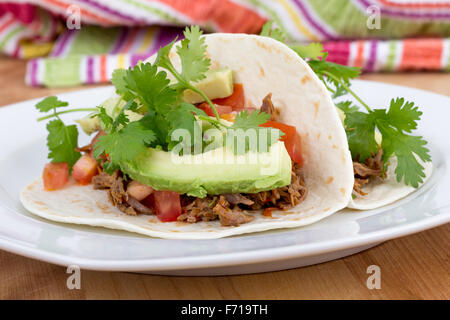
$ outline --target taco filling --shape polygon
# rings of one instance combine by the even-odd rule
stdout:
[[[306,198],[307,191],[302,174],[301,140],[294,127],[276,121],[279,117],[280,111],[273,106],[270,93],[263,99],[259,114],[266,113],[269,120],[259,125],[266,128],[277,128],[283,132],[284,148],[290,156],[291,160],[289,177],[281,177],[288,170],[287,165],[279,175],[281,180],[274,180],[272,184],[280,187],[267,190],[270,185],[263,187],[263,191],[252,193],[248,192],[248,187],[244,187],[240,190],[231,185],[227,187],[224,180],[222,188],[235,193],[208,194],[204,197],[198,197],[170,190],[159,191],[154,189],[151,184],[145,184],[133,179],[121,169],[117,169],[112,172],[106,172],[103,167],[111,165],[107,155],[101,154],[96,160],[93,156],[96,142],[107,134],[102,130],[100,122],[92,126],[92,118],[85,118],[78,121],[84,130],[89,133],[96,133],[93,140],[89,145],[76,149],[84,154],[73,166],[72,177],[80,183],[92,183],[94,189],[107,191],[109,201],[122,212],[129,215],[146,214],[155,214],[163,221],[178,221],[192,223],[204,221],[220,220],[221,226],[235,226],[252,221],[254,217],[246,213],[251,210],[262,210],[263,215],[270,216],[271,210],[287,210],[294,207]],[[227,119],[230,123],[234,122],[239,111],[245,110],[245,99],[242,84],[235,84],[233,93],[229,97],[212,100],[221,119]],[[50,191],[52,183],[50,177],[56,177],[56,174],[46,174],[44,181],[44,187]],[[202,109],[214,117],[205,102],[196,103],[195,107]],[[190,194],[197,192],[194,188],[183,188]],[[260,177],[249,177],[247,183]],[[103,105],[108,107],[110,101]],[[134,118],[139,118],[137,112]],[[156,158],[152,161],[161,161]],[[96,128],[100,131],[93,132]],[[221,169],[219,164],[216,169]],[[116,105],[121,103],[116,101]]]
[[[69,104],[50,96],[37,104],[37,109],[48,114],[37,120],[51,119],[47,125],[50,162],[45,167],[42,177],[25,188],[21,195],[22,202],[28,210],[42,217],[57,221],[93,225],[125,230],[165,238],[194,239],[217,238],[237,234],[306,225],[324,218],[343,208],[348,204],[353,184],[352,161],[344,129],[334,105],[324,86],[305,62],[296,53],[280,42],[266,37],[249,35],[217,34],[203,36],[199,27],[186,28],[183,40],[173,42],[159,50],[157,54],[129,69],[118,69],[113,72],[114,95],[96,107],[89,109],[90,114],[76,121],[87,134],[93,137],[88,145],[79,146],[77,125],[66,125],[59,116],[74,111],[86,111],[86,108],[63,109]]]

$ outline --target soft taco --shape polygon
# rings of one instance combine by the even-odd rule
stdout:
[[[413,131],[417,129],[422,113],[415,103],[399,97],[390,100],[389,106],[384,108],[372,108],[351,86],[351,80],[359,76],[361,70],[357,67],[341,65],[327,60],[327,54],[320,43],[311,43],[307,45],[289,44],[290,48],[306,61],[322,82],[336,102],[338,112],[347,134],[347,138],[353,161],[354,188],[348,207],[363,210],[373,209],[390,204],[406,196],[419,188],[428,180],[432,173],[432,162],[427,142],[423,137],[414,135]],[[273,38],[281,42],[286,43],[286,36],[280,28],[274,27],[270,20],[262,28],[261,35]],[[353,101],[341,99],[346,96],[352,96]]]
[[[55,117],[47,126],[50,163],[46,165],[43,176],[26,187],[21,194],[22,204],[32,213],[54,221],[126,230],[154,237],[188,239],[208,239],[281,228],[298,227],[316,222],[347,206],[354,183],[352,161],[345,132],[331,98],[325,87],[308,65],[289,46],[267,37],[238,34],[215,34],[202,36],[197,27],[185,31],[185,39],[161,48],[156,55],[128,70],[117,70],[113,76],[116,94],[79,122],[85,131],[96,136],[90,145],[78,148],[75,125],[66,126],[59,117],[59,109],[68,105],[54,97],[48,97],[36,106],[40,111],[53,113],[42,118]],[[256,146],[251,144],[251,134],[244,137],[243,150],[226,145],[232,129],[256,131]],[[220,143],[211,148],[209,142],[219,139],[209,129],[221,136]],[[195,140],[196,130],[200,130],[201,143]],[[192,135],[177,135],[179,129]]]
[[[375,209],[392,203],[405,197],[415,191],[425,183],[430,177],[432,173],[433,167],[428,151],[424,146],[426,143],[421,137],[407,136],[401,131],[392,131],[394,135],[403,135],[409,139],[415,139],[415,142],[408,142],[417,146],[415,150],[406,152],[404,146],[397,144],[394,148],[392,143],[384,142],[390,150],[388,155],[386,155],[383,146],[383,138],[382,133],[386,131],[386,125],[380,130],[374,128],[375,149],[371,154],[364,157],[357,151],[359,146],[353,146],[350,140],[350,150],[353,156],[353,167],[354,183],[353,192],[348,207],[353,209],[364,210]],[[346,115],[342,110],[338,108],[339,115],[350,139],[350,134],[356,134],[352,128],[352,122],[345,122]],[[391,109],[397,105],[408,105],[412,107],[412,103],[404,103],[403,99],[391,100]],[[396,150],[402,152],[402,167],[399,167],[399,161]],[[360,115],[365,114],[358,111],[351,111],[344,107],[344,108],[351,117],[353,112],[358,112]],[[419,119],[421,113],[414,107]],[[404,123],[408,121],[405,116]]]

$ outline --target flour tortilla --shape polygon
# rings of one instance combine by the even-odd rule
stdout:
[[[303,148],[305,183],[308,189],[308,195],[305,201],[289,211],[274,211],[271,217],[265,217],[259,212],[250,213],[256,217],[252,222],[235,227],[222,227],[219,221],[203,222],[192,224],[178,222],[162,223],[155,216],[149,215],[129,216],[122,213],[108,202],[107,192],[99,190],[93,190],[92,186],[78,186],[73,183],[58,191],[44,192],[42,180],[38,179],[23,190],[21,197],[23,205],[31,212],[45,218],[56,221],[125,230],[150,236],[171,239],[209,239],[282,228],[298,227],[314,223],[347,206],[351,195],[354,180],[351,157],[345,132],[328,91],[307,64],[293,51],[285,45],[272,39],[253,35],[233,34],[214,34],[205,36],[212,70],[227,67],[233,70],[234,81],[244,85],[247,106],[260,106],[263,99],[268,93],[272,93],[272,101],[281,113],[280,121],[295,126],[302,138]],[[171,54],[175,67],[179,68],[178,55]],[[154,56],[148,60],[154,61]]]
[[[361,196],[357,194],[356,198],[350,200],[348,207],[351,208],[361,210],[366,210],[375,209],[390,204],[403,198],[417,190],[417,189],[409,185],[405,185],[403,181],[399,182],[396,179],[395,170],[397,166],[397,158],[393,157],[389,159],[388,169],[386,173],[386,178],[382,180],[380,179],[372,181],[360,189],[368,195]],[[430,178],[433,168],[432,162],[423,162],[418,158],[419,163],[424,167],[425,177],[422,185]]]

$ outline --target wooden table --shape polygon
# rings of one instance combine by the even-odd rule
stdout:
[[[26,258],[0,250],[0,298],[39,299],[225,299],[433,299],[450,299],[449,244],[450,224],[430,230],[387,242],[364,252],[339,260],[303,268],[255,275],[208,277],[175,277],[105,272],[81,271],[81,290],[68,290],[66,286],[67,277],[66,268]],[[27,87],[24,83],[25,62],[0,57],[0,106],[24,100],[77,89],[80,88],[60,89],[34,88]],[[450,74],[429,73],[425,74],[384,74],[366,75],[361,78],[420,88],[450,96]],[[369,290],[366,286],[367,277],[366,268],[373,263],[381,267],[381,290]]]

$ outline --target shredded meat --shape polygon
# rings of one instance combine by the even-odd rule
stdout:
[[[191,203],[183,207],[183,213],[176,219],[179,221],[183,221],[191,223],[195,223],[199,221],[208,221],[217,219],[217,214],[213,210],[214,205],[217,203],[218,197],[208,197],[204,198],[194,198]],[[190,199],[185,199],[185,201],[190,201]]]
[[[256,194],[247,194],[247,197],[254,201],[251,209],[275,208],[283,210],[287,210],[301,203],[307,197],[307,189],[302,178],[302,169],[298,165],[294,164],[292,168],[291,177],[291,184],[287,186],[268,191],[264,191]]]
[[[275,108],[271,100],[272,95],[270,92],[263,100],[260,110],[267,113],[271,116],[270,120],[275,121],[279,118],[280,113],[278,109]]]
[[[274,210],[287,210],[297,205],[303,201],[307,194],[307,189],[303,182],[301,168],[294,163],[292,171],[292,176],[291,185],[269,191],[265,191],[253,194],[226,194],[218,196],[209,196],[205,198],[184,198],[184,201],[189,203],[183,207],[183,213],[178,217],[178,221],[182,221],[190,223],[195,223],[199,221],[207,221],[220,219],[221,225],[226,226],[235,226],[252,221],[254,217],[247,214],[247,210],[257,210],[264,209],[265,215],[270,216],[268,212]]]
[[[243,211],[237,206],[230,210],[230,204],[223,195],[221,195],[218,202],[212,210],[219,216],[220,222],[222,226],[238,226],[241,224],[247,223],[253,220],[255,218],[247,214]]]
[[[250,206],[254,204],[254,201],[251,200],[241,194],[224,194],[225,199],[231,204],[234,205],[242,204],[245,205]]]
[[[137,215],[138,213],[147,214],[152,214],[153,210],[144,205],[137,200],[126,192],[126,188],[127,184],[123,179],[121,175],[117,171],[110,175],[105,172],[102,172],[98,175],[93,177],[92,181],[94,189],[102,189],[107,190],[108,194],[108,198],[110,202],[120,210],[125,213],[129,215]]]
[[[384,178],[384,172],[383,168],[384,166],[382,158],[383,152],[381,148],[380,148],[377,154],[372,157],[367,159],[365,163],[361,163],[358,161],[353,161],[353,166],[355,178],[353,190],[358,194],[364,196],[368,194],[360,189],[374,179],[379,178]]]

